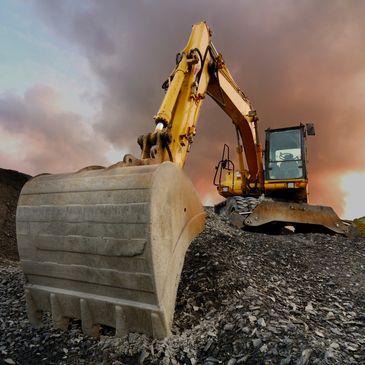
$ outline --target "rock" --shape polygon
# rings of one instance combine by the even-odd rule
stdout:
[[[209,339],[206,344],[204,348],[204,352],[205,352],[207,353],[211,347],[214,342],[214,341],[213,339]]]
[[[333,350],[331,349],[330,349],[326,351],[325,354],[325,358],[326,360],[330,359],[334,359],[335,358],[335,354]]]
[[[250,323],[254,323],[257,319],[257,317],[252,315],[251,314],[248,318],[250,322]]]
[[[230,323],[228,323],[224,326],[223,330],[226,331],[232,331],[234,328],[234,324]]]
[[[222,364],[222,361],[219,360],[213,357],[208,357],[204,362],[205,365],[218,364]]]
[[[142,350],[141,354],[140,354],[138,362],[140,364],[138,365],[142,365],[144,363],[145,359],[147,359],[149,357],[149,353],[145,350]]]
[[[259,347],[261,345],[262,341],[259,339],[253,339],[252,342],[254,347]]]
[[[315,312],[311,302],[310,302],[306,305],[305,310],[306,312],[314,315],[315,314],[317,313]]]
[[[242,330],[242,332],[247,334],[250,333],[250,328],[248,327],[243,327]]]
[[[339,344],[335,342],[333,342],[330,344],[330,348],[335,349],[336,349],[336,350],[340,348]]]
[[[267,352],[268,348],[268,347],[265,343],[264,345],[260,347],[260,352],[265,353]]]
[[[227,363],[226,365],[235,365],[237,362],[238,361],[234,358],[231,358]]]
[[[245,364],[249,356],[247,355],[245,356],[244,356],[238,359],[236,364],[238,365],[243,364]]]
[[[320,337],[323,338],[324,336],[323,332],[319,331],[320,330],[315,330],[315,334]]]
[[[264,319],[263,318],[259,318],[257,322],[259,326],[264,327],[266,327],[266,323]]]
[[[351,351],[357,351],[359,348],[359,346],[355,344],[351,343],[347,343],[345,344],[346,348],[347,349]]]
[[[331,332],[332,332],[337,335],[341,336],[344,334],[336,327],[330,327]]]
[[[289,365],[291,361],[291,357],[289,356],[290,357],[286,357],[286,358],[281,360],[280,363],[280,365]]]
[[[16,363],[13,359],[9,358],[6,358],[4,361],[5,363],[11,365],[15,365]]]
[[[312,353],[312,349],[306,349],[302,351],[301,357],[297,360],[296,365],[304,365],[308,364],[310,358]]]

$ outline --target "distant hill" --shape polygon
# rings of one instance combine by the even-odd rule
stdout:
[[[0,168],[0,259],[3,257],[9,259],[18,259],[17,245],[16,241],[15,220],[17,203],[20,192],[23,186],[31,177],[31,176],[17,171]]]

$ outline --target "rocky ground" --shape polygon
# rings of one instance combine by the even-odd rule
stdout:
[[[300,234],[270,235],[244,232],[230,226],[207,209],[207,222],[205,230],[191,245],[187,254],[177,298],[177,303],[172,336],[164,341],[152,340],[146,336],[134,333],[122,339],[113,338],[111,329],[105,328],[99,339],[91,338],[83,335],[78,321],[73,321],[69,332],[52,329],[49,315],[44,316],[45,326],[39,329],[32,328],[26,317],[23,289],[23,277],[18,263],[12,255],[0,257],[0,364],[167,364],[207,365],[224,364],[290,364],[294,365],[317,364],[365,364],[365,238],[350,238],[321,234]]]

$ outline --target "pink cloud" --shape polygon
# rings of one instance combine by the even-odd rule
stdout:
[[[10,156],[3,153],[0,157],[0,165],[26,172],[32,174],[37,174],[43,172],[63,172],[76,170],[86,165],[106,163],[104,155],[109,145],[101,136],[96,134],[92,126],[84,121],[79,114],[59,110],[57,93],[50,88],[43,85],[37,85],[27,90],[23,97],[10,94],[6,94],[0,97],[0,126],[5,133],[0,136],[0,143],[5,144],[12,140],[13,149],[17,141],[17,153]]]

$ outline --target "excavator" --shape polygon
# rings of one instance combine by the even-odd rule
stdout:
[[[313,123],[283,128],[266,130],[264,161],[260,164],[258,178],[252,180],[250,172],[244,169],[241,136],[236,126],[237,138],[237,145],[236,149],[238,162],[237,169],[230,155],[230,147],[225,144],[223,150],[222,157],[217,166],[214,178],[214,183],[217,187],[218,193],[227,199],[213,207],[216,213],[227,217],[230,223],[236,226],[250,230],[274,233],[285,232],[286,227],[299,232],[329,232],[346,235],[349,233],[349,225],[338,217],[331,207],[308,204],[308,175],[306,163],[306,136],[316,135]],[[262,147],[258,146],[255,150],[260,151]]]
[[[186,47],[176,56],[176,66],[164,84],[165,95],[155,118],[155,127],[153,131],[138,138],[141,154],[138,158],[128,154],[119,162],[108,167],[90,166],[76,172],[56,175],[44,174],[34,177],[24,186],[19,199],[16,219],[18,248],[25,279],[25,292],[28,319],[35,326],[41,326],[43,312],[50,312],[54,326],[66,330],[71,319],[79,319],[85,335],[97,336],[101,325],[115,328],[115,336],[123,336],[132,331],[145,333],[158,339],[170,335],[178,286],[186,252],[191,241],[204,227],[204,210],[193,185],[182,169],[194,139],[199,112],[206,95],[211,96],[224,111],[233,123],[237,136],[237,154],[239,162],[236,168],[226,146],[216,170],[215,181],[219,193],[228,200],[216,206],[216,211],[232,218],[232,222],[239,226],[264,226],[269,223],[312,224],[326,227],[342,234],[346,228],[331,208],[310,206],[306,203],[307,175],[305,155],[305,136],[314,132],[311,125],[266,131],[265,166],[264,170],[263,150],[259,142],[257,127],[258,117],[250,102],[234,81],[222,57],[215,48],[211,40],[212,33],[205,21],[194,25]]]

